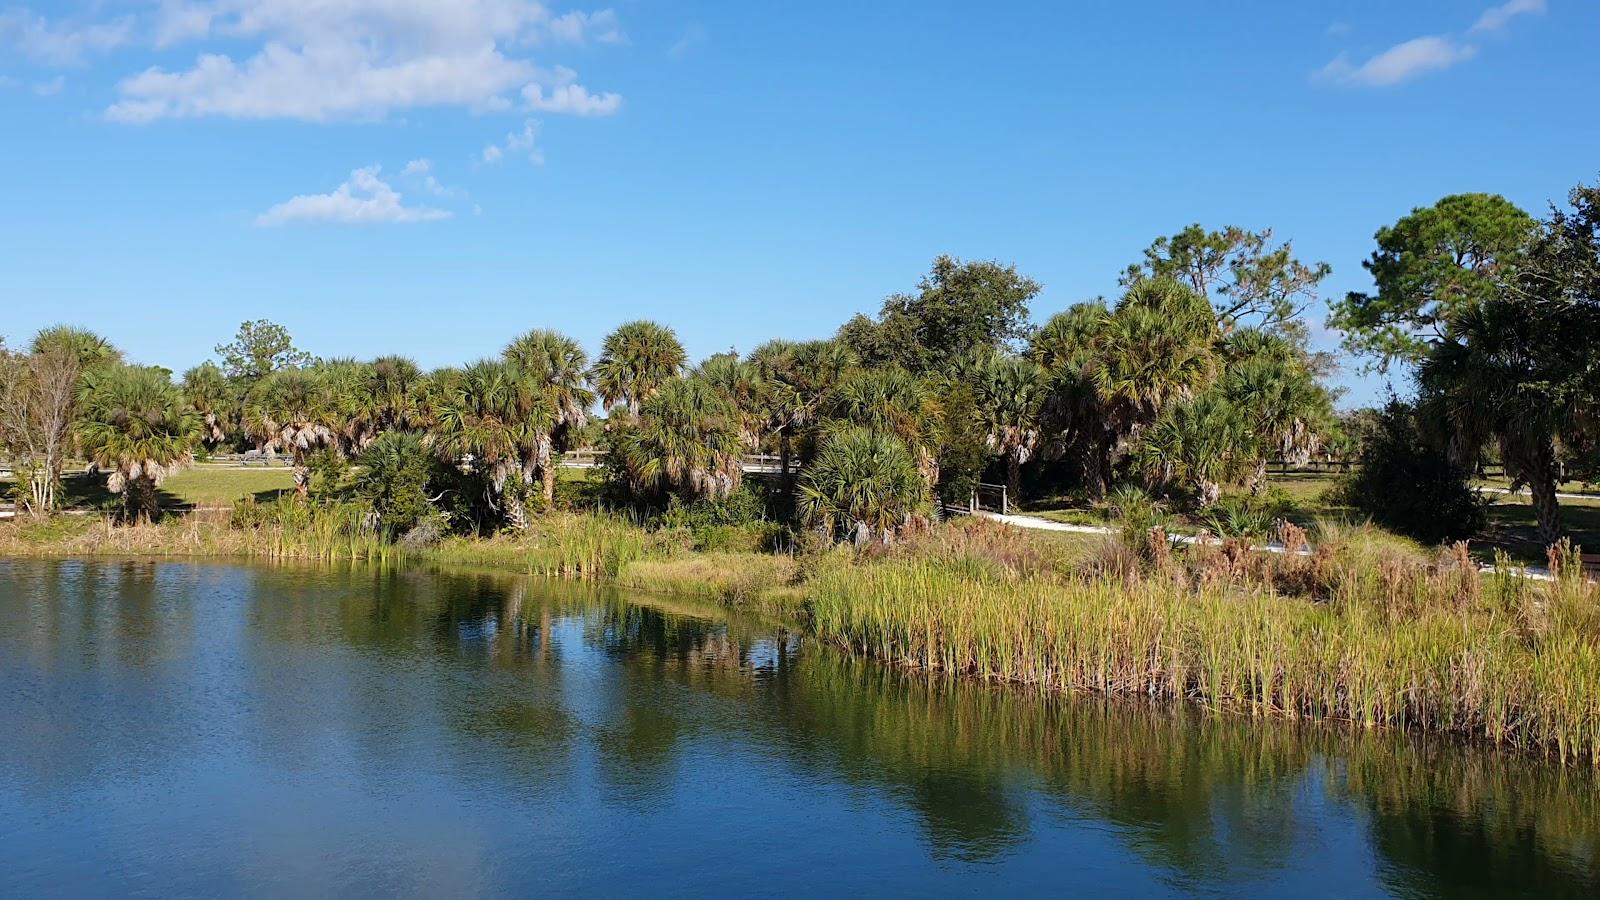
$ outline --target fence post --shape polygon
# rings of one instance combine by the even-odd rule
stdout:
[[[1001,512],[1002,515],[1007,515],[1009,511],[1008,502],[1008,486],[1001,486],[1002,507]]]

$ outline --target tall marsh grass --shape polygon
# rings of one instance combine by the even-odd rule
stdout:
[[[635,560],[666,555],[679,549],[672,534],[650,532],[625,519],[598,513],[553,514],[537,519],[524,532],[485,539],[451,538],[427,552],[426,558],[443,563],[490,566],[541,576],[564,578],[614,578]]]
[[[1342,720],[1370,727],[1405,727],[1471,736],[1600,764],[1600,590],[1566,563],[1554,582],[1480,575],[1461,546],[1434,559],[1366,532],[1355,532],[1308,555],[1252,553],[1235,543],[1129,562],[1125,545],[1113,542],[1097,557],[1078,567],[1044,567],[1029,558],[977,565],[969,559],[911,552],[864,564],[837,559],[815,568],[808,583],[813,627],[820,637],[865,654],[919,668],[1067,690],[1188,700],[1212,709],[1275,717]]]

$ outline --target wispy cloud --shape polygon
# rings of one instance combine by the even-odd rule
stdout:
[[[0,10],[0,48],[12,47],[29,60],[48,65],[74,65],[82,63],[89,55],[106,52],[129,43],[134,34],[134,19],[124,16],[101,22],[51,21],[23,7]]]
[[[65,77],[58,75],[53,78],[35,83],[32,87],[33,93],[40,97],[49,97],[61,94],[65,87]]]
[[[556,15],[532,0],[164,0],[140,29],[147,42],[163,48],[200,45],[192,67],[152,67],[125,77],[117,86],[118,98],[105,112],[108,119],[130,124],[173,118],[299,119],[313,121],[381,119],[393,112],[415,108],[449,106],[481,111],[512,110],[519,95],[544,112],[595,115],[616,111],[622,100],[617,93],[592,91],[577,82],[575,72],[553,85],[526,52],[530,46],[626,42],[617,15],[612,9]]]
[[[426,192],[434,196],[447,198],[466,197],[466,192],[460,189],[443,185],[433,173],[433,162],[425,157],[408,161],[401,171],[401,175],[419,183]]]
[[[1337,83],[1376,87],[1398,84],[1426,72],[1445,69],[1472,58],[1476,52],[1476,47],[1459,44],[1445,36],[1427,36],[1413,39],[1394,46],[1359,64],[1352,63],[1346,54],[1341,54],[1317,72],[1320,79]]]
[[[1474,58],[1480,48],[1469,37],[1503,30],[1512,19],[1523,15],[1544,13],[1546,0],[1508,0],[1484,11],[1464,35],[1440,34],[1418,37],[1396,44],[1361,62],[1353,62],[1348,53],[1342,53],[1313,73],[1314,79],[1325,82],[1368,87],[1383,87],[1399,84],[1426,73],[1448,69]]]
[[[705,27],[699,24],[691,24],[685,28],[681,35],[667,50],[667,57],[676,60],[680,60],[688,56],[695,48],[708,40],[709,35]]]
[[[479,157],[480,164],[493,165],[499,162],[508,154],[526,154],[528,161],[534,165],[544,165],[544,154],[537,145],[540,123],[531,119],[525,122],[523,128],[519,131],[508,133],[502,143],[486,145]]]
[[[272,207],[256,218],[256,224],[262,226],[277,226],[301,223],[368,224],[416,223],[448,218],[453,214],[447,210],[405,206],[402,195],[379,177],[381,166],[374,166],[354,170],[346,181],[330,193],[300,195]]]
[[[614,10],[608,8],[594,12],[572,11],[551,19],[546,25],[545,30],[554,39],[580,45],[592,41],[605,44],[627,43],[627,38],[620,28],[618,18]]]
[[[1508,0],[1508,2],[1484,11],[1469,31],[1473,33],[1479,33],[1499,31],[1509,24],[1511,20],[1519,16],[1533,14],[1543,14],[1546,10],[1545,0]]]

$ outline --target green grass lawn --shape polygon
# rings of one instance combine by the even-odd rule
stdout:
[[[161,487],[163,507],[199,507],[228,506],[238,500],[252,496],[259,500],[266,500],[293,489],[292,470],[288,467],[243,468],[202,463],[166,478]]]

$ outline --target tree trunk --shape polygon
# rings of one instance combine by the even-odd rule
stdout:
[[[552,458],[541,467],[541,475],[543,486],[543,493],[546,512],[553,511],[556,480],[556,469],[555,460]]]
[[[128,519],[131,523],[154,520],[157,510],[157,496],[154,483],[146,477],[129,480],[125,488],[125,508]]]
[[[527,527],[527,518],[525,505],[521,497],[513,494],[504,497],[504,505],[507,521],[511,528],[520,531]]]
[[[1013,505],[1020,505],[1021,485],[1021,465],[1018,454],[1014,451],[1007,454],[1008,478],[1008,504]]]
[[[1250,485],[1250,489],[1253,494],[1259,495],[1260,491],[1266,486],[1268,473],[1268,467],[1266,459],[1262,458],[1256,462],[1255,468]]]
[[[1502,452],[1505,459],[1507,476],[1526,483],[1529,487],[1537,524],[1537,533],[1541,546],[1547,547],[1559,541],[1562,535],[1559,507],[1557,498],[1556,461],[1554,445],[1548,440],[1529,446],[1507,446],[1508,442],[1502,444]]]
[[[293,479],[297,496],[303,499],[308,497],[311,473],[308,466],[297,460],[292,467]]]
[[[1105,487],[1100,475],[1100,466],[1097,447],[1091,444],[1079,446],[1076,451],[1081,485],[1086,498],[1093,503],[1098,503],[1104,499]]]
[[[1562,536],[1562,532],[1558,500],[1556,496],[1557,486],[1554,473],[1551,467],[1546,467],[1543,471],[1529,474],[1528,480],[1537,522],[1539,540],[1542,546],[1548,547],[1558,542]]]

